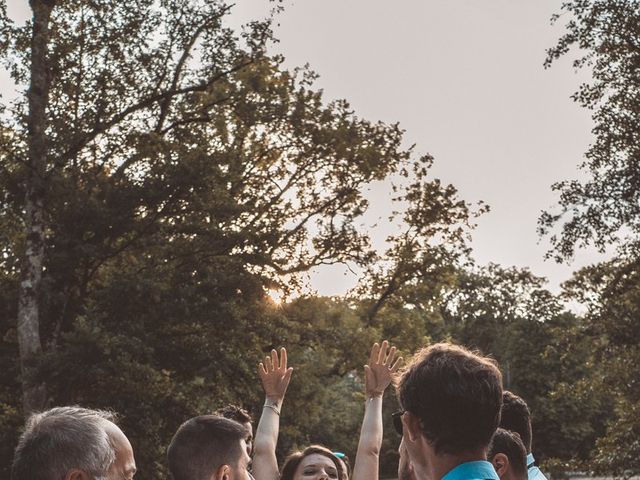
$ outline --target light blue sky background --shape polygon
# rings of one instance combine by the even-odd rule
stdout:
[[[589,112],[578,107],[569,97],[586,77],[586,72],[576,73],[566,58],[547,71],[543,67],[545,52],[563,32],[564,17],[552,28],[549,17],[559,9],[559,0],[287,0],[275,35],[281,40],[273,49],[285,56],[288,68],[308,63],[320,76],[317,84],[328,98],[347,98],[360,117],[398,123],[406,130],[407,143],[416,143],[416,152],[430,153],[437,159],[432,174],[458,187],[461,197],[469,201],[485,200],[492,211],[480,218],[473,236],[474,257],[479,264],[496,263],[529,267],[534,273],[548,277],[554,290],[578,267],[603,258],[592,251],[581,251],[571,265],[558,265],[543,258],[549,243],[536,235],[536,222],[541,210],[554,206],[557,199],[550,187],[554,181],[578,177],[577,167],[591,139]],[[343,294],[356,283],[358,276],[341,267],[325,267],[310,274],[310,286],[322,294]],[[388,217],[387,184],[373,185],[370,194],[372,210],[365,220],[368,226]],[[267,0],[238,0],[231,23],[236,25],[264,13],[269,6]],[[384,220],[372,232],[376,246],[383,248],[385,238],[394,228]],[[28,15],[28,1],[9,0],[9,13],[20,20]],[[11,88],[5,75],[0,75],[0,91],[7,92]]]

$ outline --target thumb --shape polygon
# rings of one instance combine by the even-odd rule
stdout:
[[[292,376],[293,369],[292,367],[288,367],[286,371],[284,377],[284,379],[286,383],[290,383],[289,382]]]

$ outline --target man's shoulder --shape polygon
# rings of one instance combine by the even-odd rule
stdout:
[[[547,478],[537,466],[533,466],[533,467],[528,468],[528,480],[547,480]]]
[[[492,464],[486,461],[473,461],[464,463],[457,466],[445,475],[442,480],[500,480]]]
[[[532,453],[529,453],[526,458],[527,467],[528,471],[528,480],[547,480],[547,478],[542,472],[535,464],[535,459]]]

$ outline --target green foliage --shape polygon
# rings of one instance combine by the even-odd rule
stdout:
[[[640,232],[640,187],[638,170],[640,163],[640,77],[637,72],[640,61],[640,5],[637,1],[615,0],[577,0],[563,2],[562,9],[569,15],[565,33],[554,48],[548,51],[546,66],[573,50],[579,55],[573,64],[575,68],[587,68],[592,74],[592,82],[582,85],[573,97],[576,102],[593,111],[594,141],[586,153],[582,169],[588,174],[584,181],[564,181],[553,186],[560,194],[560,213],[543,213],[538,227],[542,234],[550,234],[560,224],[562,229],[552,236],[553,251],[549,253],[559,261],[570,259],[576,248],[593,244],[602,251],[610,245],[618,246],[618,257],[610,262],[586,268],[576,274],[566,286],[568,296],[588,307],[580,333],[592,346],[592,357],[585,360],[591,374],[576,385],[567,384],[565,390],[568,394],[586,392],[607,392],[608,403],[613,405],[613,418],[597,427],[606,427],[606,435],[599,439],[590,467],[600,473],[620,475],[637,474],[640,470],[637,442],[638,416],[632,412],[639,399],[637,369],[628,367],[639,361],[637,345],[640,341],[640,296],[638,286],[638,240]],[[555,20],[566,17],[557,14]]]
[[[434,275],[425,275],[420,268],[406,268],[407,275],[376,315],[376,322],[386,338],[393,339],[407,354],[434,341],[450,340],[492,356],[500,363],[505,387],[523,397],[530,406],[533,416],[533,449],[538,460],[556,459],[554,465],[561,465],[570,460],[587,460],[591,454],[598,438],[604,435],[607,423],[612,416],[612,403],[605,386],[598,382],[601,370],[593,368],[597,361],[593,346],[598,344],[597,338],[585,334],[588,328],[583,319],[567,311],[561,298],[547,291],[544,278],[536,277],[526,269],[506,268],[495,265],[480,268],[449,263],[446,269],[433,270]],[[416,256],[409,256],[402,266],[411,265]],[[389,462],[398,461],[390,455]]]
[[[177,426],[188,417],[211,411],[226,403],[242,404],[258,416],[262,400],[255,365],[271,349],[285,344],[295,371],[283,411],[278,457],[314,441],[354,456],[363,409],[361,372],[372,343],[387,337],[405,356],[435,340],[451,339],[493,355],[502,365],[507,387],[524,396],[534,411],[535,450],[542,457],[587,458],[599,435],[597,460],[605,471],[609,462],[603,452],[618,439],[631,439],[637,430],[630,412],[639,395],[624,393],[623,382],[636,382],[633,373],[624,370],[625,362],[636,361],[638,289],[632,281],[613,291],[611,274],[634,270],[595,268],[575,280],[572,293],[596,303],[584,320],[575,316],[527,270],[471,266],[467,241],[474,217],[487,210],[460,200],[455,188],[429,176],[432,159],[402,148],[401,128],[358,118],[346,101],[326,102],[314,85],[315,74],[307,69],[285,71],[281,58],[266,55],[272,19],[250,23],[240,35],[222,26],[230,5],[222,1],[62,2],[54,7],[48,61],[51,83],[47,113],[48,156],[44,182],[46,251],[39,325],[45,348],[37,370],[48,388],[49,403],[116,409],[133,444],[142,478],[165,478],[164,450]],[[5,476],[21,424],[20,386],[15,325],[19,266],[24,253],[25,97],[4,111],[0,128],[0,335],[0,476]],[[347,299],[303,297],[281,306],[268,301],[267,289],[296,290],[309,268],[334,262],[358,265],[365,273],[361,286]],[[359,222],[369,206],[363,194],[369,182],[401,177],[396,200],[404,207],[393,217],[403,225],[384,256],[373,252]],[[29,27],[12,25],[0,3],[0,52],[18,86],[28,83]],[[396,405],[389,391],[384,406],[385,435],[381,468],[386,475],[395,472],[398,440],[388,418]],[[633,470],[634,443],[614,454]],[[603,393],[609,387],[617,394],[611,401]],[[607,423],[613,408],[615,423]]]
[[[613,242],[628,247],[637,242],[640,227],[638,207],[640,200],[639,166],[640,162],[640,78],[637,71],[640,60],[640,4],[634,0],[572,0],[563,3],[562,8],[568,16],[565,33],[554,48],[549,49],[545,66],[549,65],[573,49],[579,56],[573,63],[575,68],[587,68],[592,74],[592,82],[581,85],[572,98],[581,105],[593,111],[594,129],[594,141],[587,152],[582,168],[587,174],[587,180],[558,182],[553,188],[560,192],[560,213],[543,213],[539,223],[541,234],[551,233],[554,226],[562,224],[561,233],[551,236],[554,247],[553,255],[559,260],[571,258],[576,247],[595,245],[602,251]],[[556,15],[555,20],[564,19],[566,15]]]
[[[569,293],[583,300],[588,307],[584,320],[587,333],[593,346],[595,364],[591,365],[597,373],[596,381],[592,382],[591,389],[606,391],[613,405],[613,415],[610,422],[606,424],[606,434],[599,438],[590,467],[599,473],[603,472],[623,476],[633,475],[639,473],[637,434],[640,428],[636,407],[640,401],[640,379],[637,369],[629,367],[640,361],[640,351],[638,347],[640,336],[640,278],[637,268],[637,261],[617,260],[587,268],[578,273],[569,285]]]
[[[484,269],[462,273],[457,288],[453,291],[444,307],[444,316],[450,334],[456,341],[491,355],[499,361],[503,374],[504,386],[524,398],[531,408],[533,419],[533,448],[537,459],[553,457],[567,459],[577,456],[585,459],[602,429],[600,418],[603,412],[602,399],[598,391],[586,391],[580,399],[575,386],[589,374],[590,344],[581,340],[579,319],[565,311],[560,299],[544,288],[545,280],[531,274],[527,269],[503,268],[493,264]],[[565,384],[574,388],[565,388]]]
[[[57,4],[53,9],[47,61],[51,82],[47,107],[47,153],[44,187],[46,245],[39,320],[44,352],[38,366],[39,377],[47,384],[50,405],[79,403],[118,411],[136,452],[141,477],[164,478],[164,449],[179,423],[232,401],[259,412],[260,391],[254,366],[265,352],[282,344],[290,348],[299,384],[292,387],[291,404],[283,414],[282,449],[316,440],[354,450],[358,420],[359,373],[373,339],[380,340],[379,332],[363,321],[359,306],[322,299],[300,300],[282,310],[273,306],[264,294],[269,288],[294,289],[301,281],[300,274],[320,264],[349,263],[367,268],[375,259],[366,234],[357,228],[368,205],[363,193],[368,183],[419,169],[423,178],[429,165],[403,148],[400,127],[359,119],[346,101],[326,102],[312,84],[316,75],[307,69],[285,71],[280,58],[266,55],[272,18],[248,24],[240,35],[222,25],[231,6],[224,1],[90,2],[79,0]],[[20,392],[15,328],[18,266],[25,253],[23,225],[26,170],[26,96],[8,107],[0,128],[0,266],[1,389],[3,437],[3,476],[18,435]],[[17,86],[29,83],[30,25],[13,26],[2,9],[0,23],[4,35],[0,50]],[[463,223],[466,210],[453,202],[453,189],[432,180],[417,202],[441,205],[420,222],[435,235],[451,218]]]

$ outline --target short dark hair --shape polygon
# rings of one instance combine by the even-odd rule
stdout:
[[[526,402],[519,396],[509,391],[504,391],[500,427],[504,429],[518,433],[525,447],[527,453],[531,452],[532,438],[531,415]]]
[[[424,434],[437,453],[459,454],[488,445],[499,423],[502,400],[502,377],[495,360],[467,350],[463,347],[446,343],[439,343],[419,351],[402,373],[398,386],[399,401],[404,409],[418,417]]]
[[[293,480],[295,472],[301,462],[305,457],[313,454],[317,454],[325,456],[334,462],[338,475],[338,479],[342,480],[346,478],[346,474],[343,470],[341,463],[332,451],[320,445],[311,445],[303,450],[292,453],[285,460],[282,469],[280,480]]]
[[[491,441],[488,451],[488,460],[491,461],[496,454],[501,453],[505,454],[508,458],[513,471],[523,478],[527,478],[526,449],[518,433],[506,430],[502,428],[498,428]]]
[[[115,423],[116,417],[112,412],[82,408],[77,406],[68,407],[56,407],[49,410],[31,415],[27,421],[24,433],[21,436],[15,451],[11,476],[12,480],[56,480],[64,477],[72,469],[79,469],[95,477],[105,476],[108,469],[115,459],[116,454],[106,429],[109,423]]]
[[[248,411],[236,405],[229,404],[221,408],[220,408],[214,412],[214,415],[220,416],[226,418],[233,420],[242,424],[251,423],[253,419],[252,418]]]
[[[241,447],[240,441],[245,439],[246,431],[244,427],[235,421],[215,415],[204,415],[190,419],[181,425],[172,439],[168,449],[168,463],[172,475],[175,480],[208,480],[223,465],[236,466],[244,451]]]

